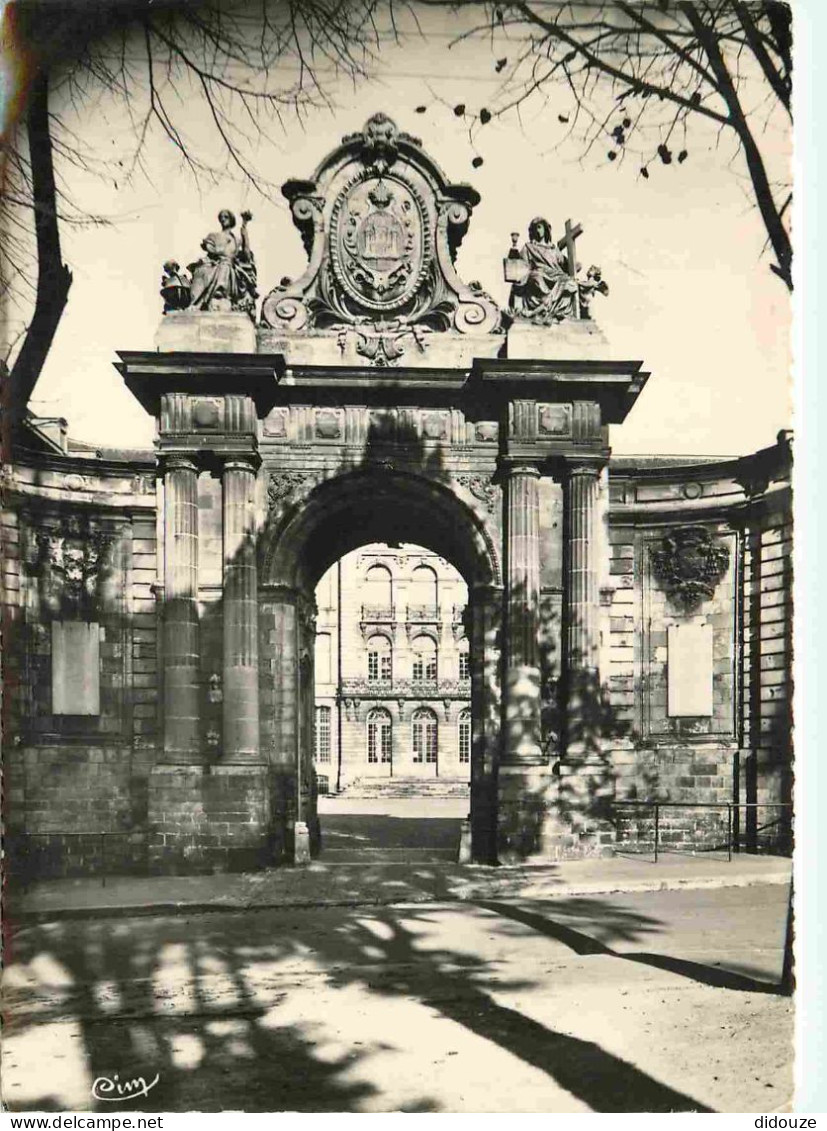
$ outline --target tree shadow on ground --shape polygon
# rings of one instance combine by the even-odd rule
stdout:
[[[355,1033],[354,1000],[367,1009],[377,996],[449,1021],[541,1072],[594,1111],[707,1111],[702,1104],[591,1041],[561,1033],[497,999],[504,993],[535,990],[540,984],[519,967],[508,971],[466,946],[427,946],[435,908],[364,909],[293,912],[265,912],[170,918],[55,922],[21,931],[16,940],[17,963],[39,984],[17,1005],[10,1001],[9,1055],[19,1058],[13,1038],[71,1017],[79,1030],[84,1068],[88,1077],[160,1073],[160,1084],[137,1104],[141,1111],[346,1111],[389,1110],[379,1073],[372,1074],[372,1057],[402,1052],[391,1011],[374,1034]],[[55,1091],[41,1052],[39,1062],[28,1065],[28,1093],[7,1089],[7,1106],[13,1110],[66,1110],[66,1097]],[[579,898],[576,909],[600,917],[605,935],[629,940],[659,929],[659,921],[630,910]],[[308,977],[315,993],[330,993],[340,1006],[321,1022],[296,1014],[294,989]],[[487,911],[464,906],[463,928],[502,932]],[[438,1094],[410,1094],[397,1110],[445,1111]],[[74,1102],[79,1111],[97,1107],[91,1095],[86,1106]]]
[[[778,994],[778,988],[776,984],[733,971],[664,954],[645,952],[629,953],[617,950],[583,932],[556,921],[546,915],[507,903],[491,901],[476,901],[476,905],[531,928],[568,946],[579,956],[604,955],[677,974],[706,986],[757,993]]]

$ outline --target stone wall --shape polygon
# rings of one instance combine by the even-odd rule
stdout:
[[[155,760],[158,733],[156,559],[154,473],[144,465],[106,465],[84,460],[45,460],[41,466],[15,467],[7,479],[3,513],[4,611],[4,815],[8,853],[19,861],[15,877],[81,874],[92,871],[146,871],[146,778]],[[96,690],[96,711],[85,714],[65,712],[52,700],[62,680],[75,681],[79,674],[71,669],[88,661],[83,655],[67,655],[63,671],[52,649],[56,630],[78,624],[90,625],[98,668],[81,674]]]
[[[44,457],[7,473],[3,513],[4,815],[9,850],[19,877],[148,870],[195,871],[255,866],[291,858],[291,830],[297,811],[296,748],[303,743],[302,804],[306,817],[313,813],[310,749],[312,694],[298,711],[294,693],[297,642],[308,652],[308,597],[276,585],[261,588],[258,604],[262,766],[220,765],[221,694],[221,546],[217,481],[204,475],[199,489],[203,539],[200,546],[201,657],[203,766],[162,766],[160,685],[162,665],[159,520],[153,462]],[[560,619],[565,616],[559,563],[544,554],[541,587],[543,672],[551,693],[544,729],[550,763],[501,786],[501,833],[515,852],[539,821],[546,854],[583,855],[618,847],[646,851],[652,844],[652,810],[628,803],[661,799],[660,839],[663,849],[699,851],[725,846],[729,803],[733,804],[732,836],[743,849],[780,849],[789,845],[789,811],[770,807],[789,802],[791,793],[791,529],[788,467],[771,452],[740,461],[700,463],[689,468],[619,461],[610,476],[611,504],[600,589],[601,625],[598,737],[603,765],[559,766],[555,775],[556,681],[561,672]],[[652,552],[669,532],[687,526],[703,528],[730,553],[712,594],[691,609],[678,607],[652,565]],[[52,701],[52,624],[65,621],[96,625],[100,707],[94,714],[57,714]],[[702,623],[712,628],[712,709],[704,717],[675,717],[668,709],[668,634],[670,625]],[[457,757],[457,718],[466,700],[420,700],[436,709],[440,731],[440,775],[465,775]],[[372,701],[364,697],[344,711],[343,758],[354,779],[366,765],[365,717]],[[412,699],[389,699],[398,767],[409,771]],[[456,664],[457,634],[447,613],[441,626],[444,663]],[[561,512],[557,488],[544,499],[548,540]],[[331,764],[315,768],[335,781],[337,713],[334,708]],[[395,629],[401,657],[407,647],[406,626]],[[750,469],[766,465],[764,479],[754,485]],[[358,577],[350,597],[361,605]],[[352,642],[365,645],[357,623]]]
[[[270,826],[270,795],[267,769],[261,767],[223,766],[165,766],[157,766],[150,778],[150,812],[154,815],[148,827],[148,865],[151,870],[173,874],[255,870],[273,862],[274,848],[271,837],[262,831]]]
[[[615,779],[615,814],[618,845],[648,851],[654,844],[654,807],[631,802],[664,801],[658,817],[660,847],[684,851],[725,850],[730,839],[735,849],[789,849],[789,809],[769,809],[769,803],[790,802],[791,740],[789,706],[791,659],[791,514],[787,461],[780,441],[778,454],[772,449],[730,464],[671,471],[664,468],[640,481],[631,470],[615,484],[610,543],[611,591],[606,655],[612,720],[611,754]],[[717,545],[728,548],[729,561],[712,594],[688,610],[672,597],[652,567],[652,553],[667,535],[688,527],[706,530]],[[712,712],[702,717],[673,717],[668,706],[668,635],[670,625],[707,624],[712,632]],[[769,467],[759,494],[748,490],[752,460]]]

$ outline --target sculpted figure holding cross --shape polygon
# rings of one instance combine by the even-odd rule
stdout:
[[[528,240],[520,252],[516,251],[517,234],[511,234],[515,245],[506,261],[506,278],[513,283],[508,307],[513,317],[530,321],[538,325],[552,325],[565,319],[589,317],[589,300],[595,291],[606,293],[608,289],[597,267],[590,268],[585,280],[576,277],[579,266],[575,260],[575,240],[582,232],[582,228],[567,221],[565,237],[558,242],[554,242],[550,222],[538,216],[529,225]]]
[[[510,305],[514,313],[539,325],[550,325],[565,318],[579,316],[576,308],[578,293],[577,282],[569,271],[568,256],[554,243],[550,222],[540,217],[533,219],[528,230],[528,241],[519,253],[528,268],[524,282],[513,284]]]

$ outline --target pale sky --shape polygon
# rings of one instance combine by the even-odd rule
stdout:
[[[400,128],[419,136],[451,180],[469,182],[482,194],[456,265],[464,280],[478,279],[504,305],[508,297],[501,270],[511,231],[524,231],[533,215],[546,215],[558,230],[568,216],[586,229],[578,244],[581,261],[600,265],[612,293],[594,301],[594,313],[617,359],[640,359],[653,376],[626,423],[611,430],[615,453],[739,454],[772,444],[779,429],[790,426],[789,299],[783,284],[769,270],[769,256],[760,257],[765,231],[744,187],[739,158],[727,165],[729,150],[710,132],[697,135],[683,166],[651,164],[649,180],[640,179],[637,161],[609,164],[602,145],[584,159],[576,141],[554,149],[562,134],[556,113],[569,109],[561,92],[544,108],[538,103],[523,120],[494,121],[478,134],[476,150],[451,107],[460,101],[476,111],[493,96],[496,82],[491,48],[482,40],[451,49],[445,24],[383,51],[375,79],[353,90],[345,82],[336,87],[336,110],[312,112],[301,125],[288,118],[284,132],[276,124],[257,154],[258,164],[277,187],[290,177],[308,177],[324,154],[379,109],[393,115]],[[198,258],[200,239],[214,228],[220,207],[251,208],[250,240],[258,263],[259,292],[263,295],[284,275],[298,275],[306,256],[278,188],[267,200],[232,180],[196,187],[167,139],[153,138],[146,153],[153,181],[125,184],[118,161],[127,124],[122,111],[102,101],[76,127],[114,157],[104,180],[74,175],[69,183],[86,208],[114,217],[112,226],[68,232],[63,252],[75,275],[69,303],[30,407],[40,415],[65,415],[74,438],[111,445],[150,446],[154,424],[126,390],[112,364],[117,349],[152,349],[162,307],[158,291],[162,262],[171,257],[184,264]],[[192,135],[198,139],[208,126],[193,114]],[[485,159],[481,168],[471,168],[475,152]]]

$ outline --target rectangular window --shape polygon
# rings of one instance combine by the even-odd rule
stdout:
[[[470,657],[468,652],[461,652],[459,655],[459,679],[466,679],[470,678]]]
[[[391,726],[387,724],[381,727],[381,761],[384,763],[391,763]]]
[[[391,655],[390,651],[380,654],[380,679],[384,681],[390,681],[392,677],[391,660]]]
[[[54,715],[95,716],[100,715],[100,625],[94,622],[70,621],[53,621],[52,626],[52,711]]]
[[[379,678],[379,654],[374,651],[368,652],[368,680],[375,683]]]
[[[462,764],[470,764],[471,742],[471,724],[469,719],[461,719],[459,725],[459,762]]]
[[[327,706],[316,706],[316,761],[323,763],[329,763],[331,759],[331,708]]]
[[[438,750],[438,727],[435,719],[431,718],[414,720],[412,730],[412,761],[416,763],[436,763]]]
[[[412,679],[419,681],[435,681],[437,678],[437,663],[436,656],[429,656],[417,655],[413,662],[412,671]]]

